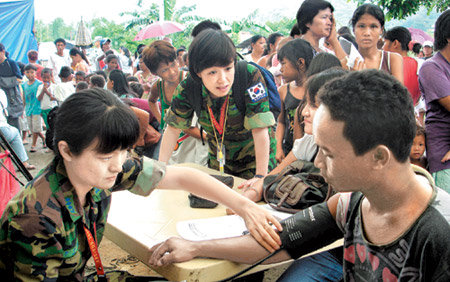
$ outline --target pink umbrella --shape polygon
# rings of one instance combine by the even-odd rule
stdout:
[[[412,41],[415,41],[421,43],[419,44],[423,44],[425,41],[429,41],[434,42],[434,39],[429,35],[422,30],[421,29],[411,28],[411,27],[407,29],[410,31]]]
[[[139,33],[135,36],[134,41],[139,41],[150,38],[163,36],[181,31],[182,31],[186,28],[184,26],[176,22],[168,21],[159,21],[161,22],[156,22],[149,25],[144,28],[138,32]]]

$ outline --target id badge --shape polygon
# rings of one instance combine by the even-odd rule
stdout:
[[[221,149],[220,151],[218,146],[217,151],[217,159],[219,163],[219,171],[222,173],[224,173],[225,157],[225,146],[223,145],[222,144]]]

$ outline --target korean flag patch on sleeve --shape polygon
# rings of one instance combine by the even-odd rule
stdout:
[[[267,93],[262,83],[260,82],[255,85],[247,89],[247,91],[249,94],[252,102],[256,102],[266,97],[267,97]]]

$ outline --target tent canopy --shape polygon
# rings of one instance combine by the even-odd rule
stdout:
[[[8,1],[0,0],[0,42],[5,46],[10,58],[16,61],[20,61],[24,63],[28,63],[27,54],[28,50],[38,50],[37,42],[33,33],[34,19],[34,0],[10,0]]]

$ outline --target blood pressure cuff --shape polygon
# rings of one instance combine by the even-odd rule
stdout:
[[[280,234],[282,244],[282,248],[286,250],[292,258],[296,259],[303,255],[316,250],[329,244],[343,237],[343,233],[339,228],[329,210],[326,202],[324,202],[307,208],[280,222],[284,230]]]

